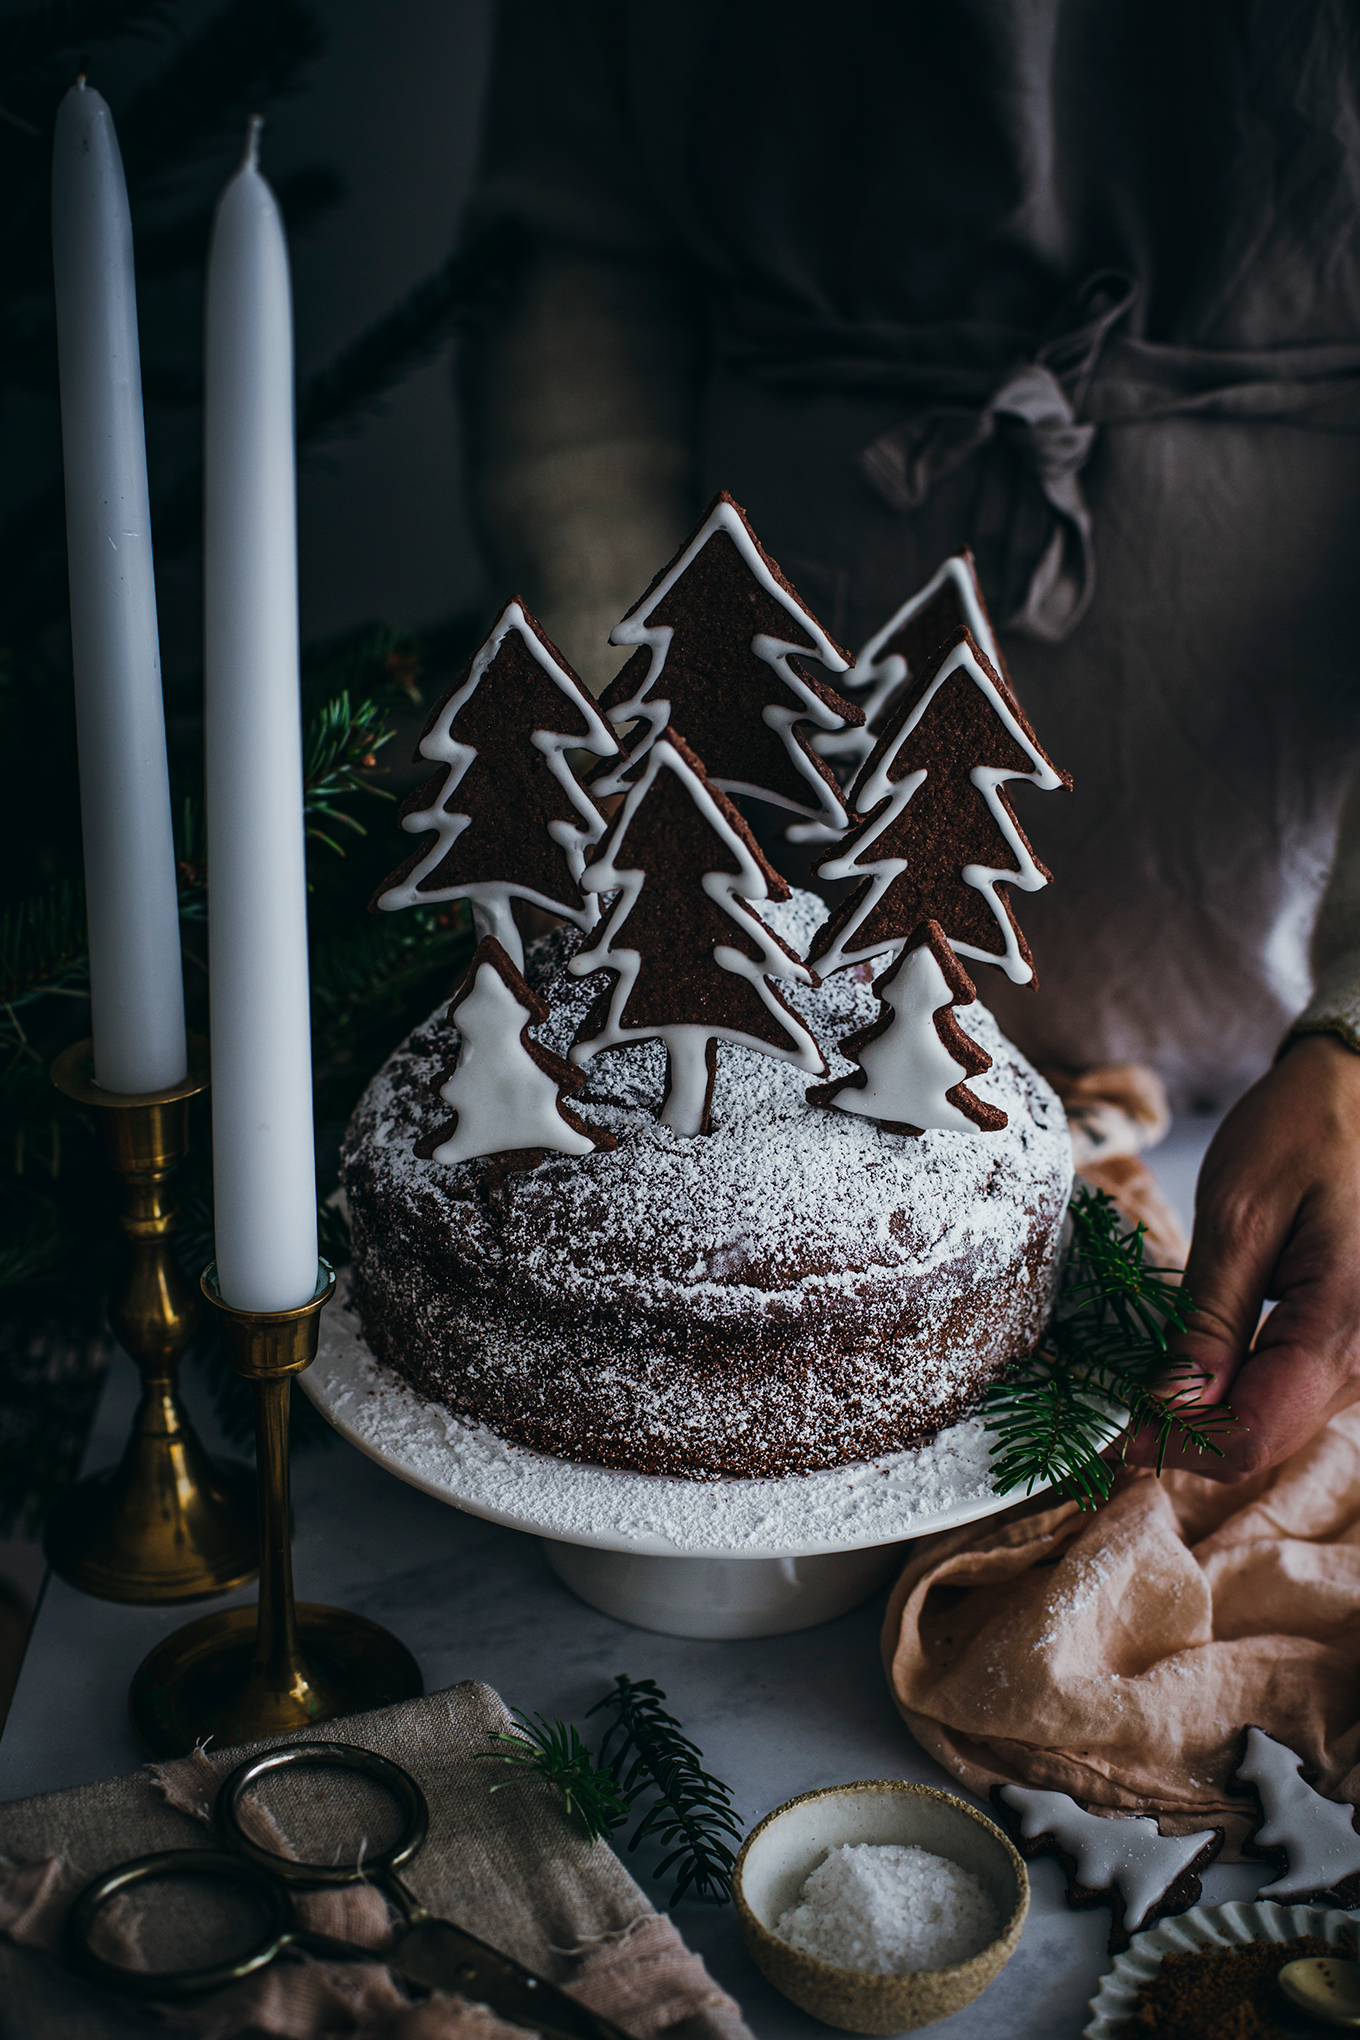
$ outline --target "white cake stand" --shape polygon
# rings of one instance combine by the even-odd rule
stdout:
[[[779,1479],[689,1481],[580,1465],[512,1445],[487,1428],[463,1422],[379,1363],[364,1342],[344,1274],[322,1318],[317,1360],[298,1381],[316,1407],[350,1443],[409,1484],[472,1515],[541,1536],[549,1563],[562,1581],[588,1604],[636,1626],[691,1638],[763,1637],[808,1628],[859,1605],[894,1572],[906,1540],[987,1517],[1019,1499],[995,1495],[990,1484],[987,1432],[976,1416],[949,1428],[927,1447],[844,1468]]]

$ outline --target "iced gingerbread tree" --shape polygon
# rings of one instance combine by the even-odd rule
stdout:
[[[781,1059],[820,1077],[827,1072],[818,1044],[778,991],[776,979],[815,986],[817,977],[760,918],[750,903],[788,899],[790,890],[765,859],[735,806],[709,779],[698,757],[673,729],[651,740],[601,852],[583,875],[587,890],[619,893],[591,945],[575,954],[568,967],[578,977],[607,969],[616,981],[588,1013],[569,1054],[578,1066],[600,1053],[656,1038],[667,1053],[667,1082],[659,1121],[681,1136],[707,1132],[720,1040]]]
[[[601,705],[619,727],[633,723],[622,762],[596,775],[595,788],[601,795],[624,791],[663,730],[671,726],[703,758],[710,783],[729,796],[750,795],[791,814],[790,840],[830,841],[845,829],[847,818],[840,789],[808,739],[817,732],[837,732],[864,722],[863,713],[809,671],[803,660],[814,659],[833,674],[847,671],[850,658],[825,632],[760,546],[741,509],[725,491],[717,497],[694,534],[612,633],[611,643],[639,648],[601,698]]]
[[[529,1037],[528,1029],[548,1020],[549,1006],[527,983],[498,941],[488,937],[479,943],[466,977],[449,1010],[460,1036],[457,1060],[440,1082],[439,1097],[454,1110],[454,1120],[420,1143],[416,1151],[426,1158],[449,1165],[484,1157],[519,1158],[527,1165],[551,1150],[578,1157],[617,1145],[612,1135],[588,1125],[563,1103],[563,1094],[576,1094],[586,1082],[582,1073]]]
[[[508,604],[491,635],[434,708],[415,754],[441,767],[400,809],[401,826],[410,833],[434,832],[434,841],[414,854],[380,886],[372,905],[382,910],[468,899],[479,938],[494,937],[518,971],[524,968],[522,937],[514,916],[514,902],[526,902],[589,930],[599,917],[595,902],[579,884],[587,856],[604,834],[605,818],[566,760],[571,748],[609,759],[619,748],[597,706],[519,600]]]
[[[967,630],[959,630],[926,664],[917,681],[904,692],[851,788],[848,803],[855,817],[847,835],[817,866],[824,879],[861,881],[820,929],[809,959],[824,973],[901,950],[927,921],[938,922],[954,952],[997,965],[1017,985],[1033,982],[1033,961],[1004,886],[1035,892],[1052,878],[1037,860],[1012,808],[1006,785],[1018,778],[1046,791],[1071,786],[1070,777],[1052,764],[1008,688]]]
[[[936,922],[928,921],[918,929],[874,988],[882,1010],[876,1020],[839,1043],[841,1052],[860,1066],[854,1073],[808,1089],[809,1102],[870,1118],[894,1133],[916,1134],[931,1128],[971,1133],[1004,1129],[1008,1115],[974,1095],[967,1081],[991,1068],[992,1057],[964,1032],[955,1015],[955,1006],[972,1004],[977,992]]]
[[[882,727],[904,691],[933,657],[962,628],[966,628],[1012,699],[1014,690],[981,593],[971,552],[966,550],[947,559],[922,589],[904,602],[859,650],[848,685],[852,686],[864,712],[864,726],[812,738],[818,756],[839,762],[853,772],[872,751]]]

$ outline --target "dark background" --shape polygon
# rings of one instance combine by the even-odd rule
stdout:
[[[489,0],[326,0],[314,9],[318,44],[282,95],[267,100],[262,169],[275,182],[306,165],[330,170],[339,179],[337,199],[290,237],[300,385],[448,258],[474,170],[493,9]],[[359,422],[305,457],[298,474],[301,635],[312,644],[369,621],[411,632],[483,610],[491,597],[463,500],[452,364],[456,341],[447,338]],[[153,506],[196,461],[200,426],[195,387],[201,369],[202,260],[177,275],[139,285],[139,326],[147,402],[148,464]],[[116,125],[142,89],[223,10],[224,0],[174,0],[132,34],[86,37],[84,24],[99,18],[99,0],[70,0],[90,81],[109,102]],[[53,392],[34,376],[0,379],[0,528],[21,529],[60,480],[60,419]],[[182,706],[201,658],[199,547],[156,547],[163,667],[170,687],[172,744],[197,749],[196,718]],[[231,132],[208,133],[161,182],[133,186],[134,232],[138,238],[201,207],[204,218],[240,152],[234,115]],[[42,1569],[32,1521],[13,1523],[16,1494],[0,1495],[0,1722]],[[0,116],[21,162],[50,161],[48,137],[32,129],[54,113],[62,85],[30,104],[4,62],[27,20],[64,13],[49,0],[0,0]],[[10,909],[57,869],[43,848],[12,861],[0,907]],[[387,707],[400,732],[383,757],[384,776],[400,785],[412,730],[425,710],[397,695]],[[70,692],[63,624],[42,633],[54,697]],[[378,856],[402,852],[390,806],[365,815]],[[57,743],[18,736],[23,750],[65,750],[70,701],[53,699]],[[23,574],[12,553],[0,563],[11,603]],[[65,760],[50,754],[38,765],[39,778],[64,777]],[[43,293],[13,300],[21,316]],[[26,849],[35,831],[15,823]],[[78,868],[78,842],[64,829]],[[164,398],[182,382],[183,401]],[[17,684],[33,691],[28,667]],[[9,1442],[22,1458],[22,1432]]]
[[[346,193],[322,221],[292,242],[299,377],[320,366],[448,254],[473,173],[493,11],[491,0],[324,0],[322,51],[305,69],[301,91],[270,106],[262,155],[264,173],[274,179],[302,164],[329,164],[342,178]],[[312,639],[373,616],[404,627],[429,623],[467,607],[483,593],[482,573],[462,499],[449,346],[405,382],[359,432],[306,461],[298,479],[302,635]],[[59,442],[54,406],[7,392],[0,400],[0,518],[21,507]],[[138,84],[218,9],[219,0],[178,0],[155,42],[90,46],[89,78],[117,115]],[[139,307],[143,359],[198,371],[199,285],[189,280],[141,289]],[[164,668],[171,673],[197,660],[196,568],[157,560]],[[148,457],[153,499],[197,436],[197,415],[175,420],[148,405]],[[233,167],[230,154],[218,148],[166,198],[178,206],[189,183],[210,199]],[[0,27],[29,7],[2,0]]]

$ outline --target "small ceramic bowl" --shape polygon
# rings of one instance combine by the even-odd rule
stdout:
[[[747,1838],[737,1859],[732,1891],[747,1946],[763,1975],[793,2003],[830,2025],[858,2034],[894,2034],[926,2026],[959,2011],[993,1982],[1017,1946],[1029,1906],[1029,1883],[1023,1860],[997,1825],[956,1798],[929,1787],[893,1780],[867,1780],[799,1795],[766,1816]],[[946,1857],[977,1877],[993,1898],[1004,1924],[997,1938],[969,1960],[940,1969],[882,1975],[843,1967],[806,1954],[775,1934],[775,1923],[794,1902],[804,1881],[833,1848],[846,1843],[907,1844]]]

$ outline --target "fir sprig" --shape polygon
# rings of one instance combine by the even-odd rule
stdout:
[[[35,999],[50,995],[86,996],[88,992],[87,931],[83,888],[65,879],[0,912],[0,1006],[10,1015]]]
[[[614,1691],[589,1712],[612,1710],[614,1717],[601,1746],[600,1761],[611,1769],[630,1803],[650,1788],[658,1793],[627,1843],[630,1852],[654,1836],[669,1852],[655,1868],[659,1878],[674,1870],[676,1881],[668,1903],[673,1907],[690,1891],[695,1898],[724,1902],[729,1896],[735,1856],[729,1840],[741,1838],[742,1828],[732,1807],[730,1787],[702,1768],[702,1752],[683,1734],[680,1722],[663,1707],[666,1695],[652,1679],[633,1683],[626,1675],[616,1675]]]
[[[1107,1499],[1117,1467],[1105,1455],[1122,1425],[1128,1437],[1149,1426],[1156,1440],[1158,1472],[1173,1442],[1222,1457],[1218,1434],[1234,1421],[1230,1408],[1201,1404],[1201,1377],[1189,1358],[1170,1352],[1171,1339],[1185,1328],[1197,1309],[1192,1297],[1163,1271],[1143,1263],[1143,1225],[1125,1231],[1117,1208],[1107,1194],[1080,1186],[1069,1207],[1072,1235],[1057,1303],[1042,1346],[1007,1379],[994,1385],[983,1402],[983,1416],[996,1441],[991,1448],[994,1492],[1001,1494],[1053,1485],[1086,1509]]]
[[[328,701],[309,724],[304,743],[304,812],[306,831],[340,855],[345,853],[330,831],[342,825],[360,836],[368,834],[363,824],[340,803],[361,792],[391,800],[392,794],[362,776],[377,764],[377,753],[393,737],[384,705],[371,699],[352,702],[347,690]]]
[[[515,1732],[497,1731],[493,1739],[508,1748],[478,1753],[543,1777],[561,1793],[567,1815],[579,1820],[588,1842],[607,1838],[626,1820],[631,1806],[613,1770],[599,1765],[574,1725],[511,1709],[520,1728]],[[518,1781],[507,1778],[489,1788],[494,1792]]]
[[[481,1753],[545,1778],[562,1793],[568,1813],[578,1818],[589,1841],[609,1838],[648,1794],[655,1794],[626,1845],[630,1852],[653,1837],[670,1852],[657,1864],[654,1875],[676,1874],[668,1905],[675,1906],[687,1893],[722,1904],[729,1897],[735,1854],[729,1842],[742,1836],[728,1786],[702,1768],[702,1754],[663,1705],[666,1695],[652,1679],[638,1682],[617,1674],[613,1688],[588,1714],[613,1713],[598,1752],[594,1756],[574,1725],[512,1710],[520,1726],[516,1733],[497,1732],[494,1740],[515,1750],[512,1756],[498,1750]]]

